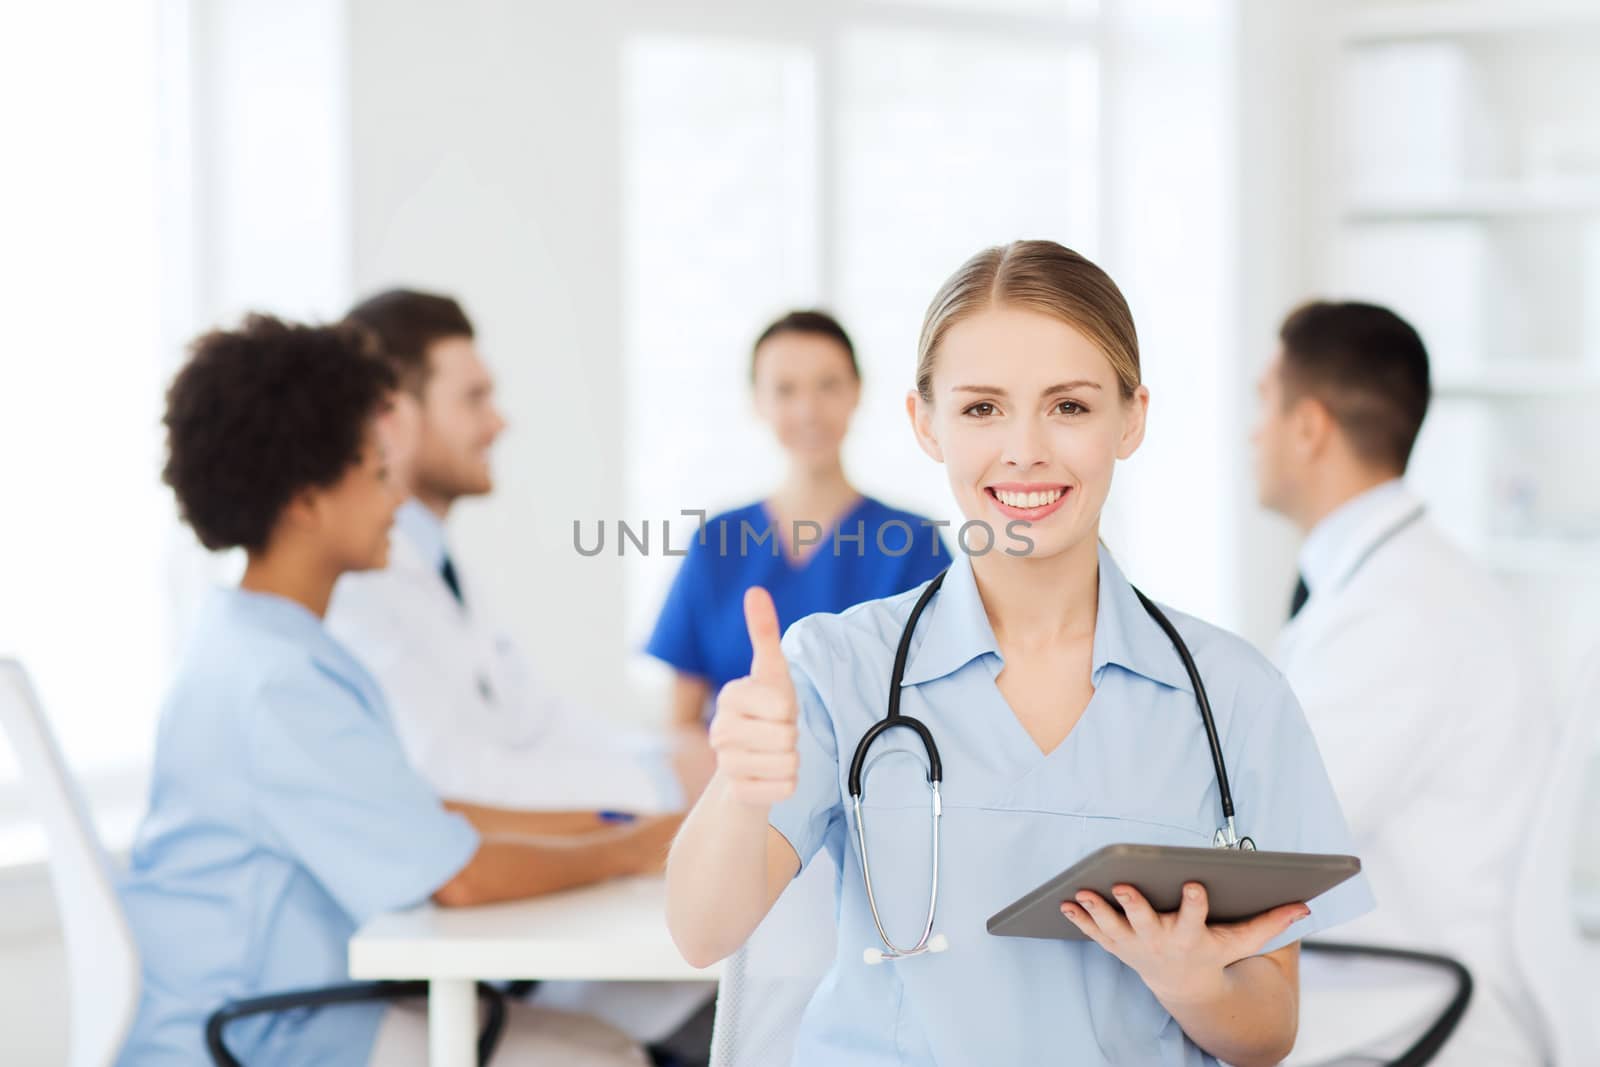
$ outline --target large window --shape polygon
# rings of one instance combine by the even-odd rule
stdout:
[[[738,35],[668,31],[632,36],[623,53],[628,515],[657,525],[688,507],[716,511],[761,497],[782,477],[782,457],[750,410],[749,344],[766,321],[793,307],[821,304],[837,312],[857,343],[866,382],[847,451],[847,468],[866,491],[938,517],[954,518],[942,470],[917,451],[906,426],[902,398],[913,380],[916,338],[927,302],[943,278],[977,248],[1021,237],[1051,237],[1093,254],[1098,244],[1099,90],[1093,26],[1074,4],[1064,16],[990,19],[909,4],[874,7],[858,21],[829,6],[813,22]],[[678,561],[656,552],[632,555],[627,584],[629,637],[642,642]],[[695,519],[677,518],[672,542],[682,547]]]
[[[5,501],[0,557],[0,655],[18,656],[29,669],[73,764],[107,782],[107,773],[134,768],[148,758],[153,701],[167,667],[170,630],[163,559],[175,518],[158,481],[160,384],[168,362],[160,282],[170,265],[163,253],[160,180],[163,118],[158,13],[152,2],[97,6],[95,33],[86,32],[75,8],[34,4],[0,47],[0,89],[9,101],[29,104],[6,109],[6,194],[0,198],[0,290],[7,294],[0,416],[0,463]],[[0,862],[17,845],[15,768],[10,751],[0,742]],[[138,787],[125,781],[113,784],[124,794]]]
[[[0,417],[0,656],[16,656],[30,672],[62,748],[111,844],[124,843],[142,807],[160,700],[200,600],[213,582],[237,574],[239,558],[205,554],[178,520],[172,496],[161,482],[163,394],[189,336],[251,308],[311,319],[337,316],[350,297],[343,5],[297,0],[265,6],[246,1],[141,0],[92,5],[93,33],[77,6],[31,5],[0,39],[0,93],[28,105],[6,110],[7,168],[0,205],[0,286],[6,310]],[[0,738],[0,866],[42,856],[42,836],[26,819],[12,754]]]

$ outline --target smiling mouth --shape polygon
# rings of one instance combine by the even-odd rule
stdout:
[[[1003,514],[1015,519],[1036,520],[1044,518],[1059,509],[1072,492],[1068,486],[1058,485],[1016,490],[985,486],[985,492]]]

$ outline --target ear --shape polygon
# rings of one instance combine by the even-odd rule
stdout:
[[[932,404],[924,400],[914,388],[906,394],[906,410],[917,442],[924,452],[938,463],[944,462],[941,446],[934,433],[932,423]]]
[[[306,488],[295,494],[285,506],[279,518],[279,524],[288,528],[306,531],[315,530],[320,524],[322,517],[322,496],[314,489]]]
[[[1314,397],[1307,395],[1296,400],[1289,413],[1290,442],[1298,458],[1306,462],[1320,457],[1327,448],[1337,430],[1337,425],[1326,405]]]
[[[1145,435],[1149,401],[1149,389],[1142,385],[1137,388],[1133,397],[1123,403],[1124,426],[1117,453],[1117,459],[1122,460],[1130,458],[1141,445]]]

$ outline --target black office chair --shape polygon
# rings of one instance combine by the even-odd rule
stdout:
[[[428,984],[424,981],[355,983],[312,990],[293,991],[227,1002],[207,1019],[205,1030],[206,1045],[215,1067],[244,1067],[226,1047],[223,1037],[225,1027],[237,1019],[310,1007],[324,1007],[374,1001],[391,1001],[428,995]],[[478,997],[487,1006],[487,1017],[479,1036],[477,1055],[478,1067],[486,1067],[499,1041],[505,1025],[506,1007],[502,993],[481,981],[477,986]]]
[[[1441,1014],[1418,1039],[1397,1058],[1386,1062],[1381,1067],[1421,1067],[1431,1061],[1444,1046],[1459,1024],[1471,1000],[1474,984],[1470,971],[1458,961],[1446,956],[1372,945],[1309,941],[1302,943],[1302,952],[1331,956],[1354,957],[1398,961],[1423,965],[1449,974],[1455,981],[1455,992]]]

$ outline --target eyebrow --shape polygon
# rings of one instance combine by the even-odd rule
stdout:
[[[1081,388],[1103,389],[1101,384],[1095,381],[1082,379],[1055,384],[1042,391],[1045,396],[1068,392]],[[951,392],[967,392],[1006,396],[1008,391],[998,386],[975,384],[971,385],[960,385],[952,387]]]

